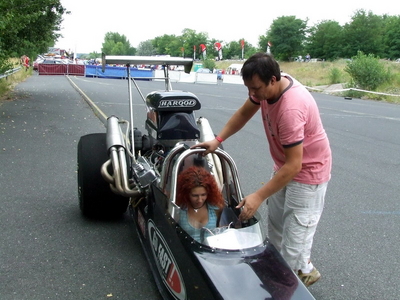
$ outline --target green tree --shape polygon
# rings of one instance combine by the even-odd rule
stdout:
[[[62,18],[63,14],[69,13],[61,4],[60,0],[38,0],[34,1],[16,0],[2,0],[0,3],[1,20],[0,18],[0,69],[3,70],[9,68],[9,59],[12,57],[19,57],[25,54],[33,58],[38,54],[46,52],[49,46],[53,46],[55,42],[60,36],[59,32],[61,28]]]
[[[156,54],[162,55],[181,56],[190,58],[194,56],[194,48],[196,48],[196,58],[200,58],[199,55],[199,45],[203,43],[207,46],[207,52],[213,48],[211,48],[212,42],[208,38],[207,34],[202,32],[198,33],[194,30],[186,28],[182,32],[182,36],[168,35],[158,36],[151,41],[155,50]]]
[[[294,16],[283,16],[274,20],[270,28],[267,32],[266,37],[260,37],[260,41],[259,45],[261,49],[267,49],[267,43],[270,42],[272,43],[271,52],[276,58],[280,60],[289,61],[292,57],[296,56],[300,53],[302,53],[303,48],[303,44],[306,39],[305,34],[306,36],[307,21],[305,21],[298,19]]]
[[[172,42],[170,45],[170,49],[171,49],[170,55],[176,57],[184,57],[185,55],[185,47],[182,45],[184,44],[181,37],[176,37]],[[183,48],[183,53],[182,51]]]
[[[113,32],[109,32],[105,34],[105,36],[104,41],[102,45],[102,52],[106,54],[107,55],[135,55],[136,51],[136,49],[129,44],[131,43],[127,39],[125,35],[121,35],[118,33]]]
[[[253,55],[254,54],[259,51],[258,49],[251,44],[246,42],[245,41],[244,54],[244,58],[246,59]]]
[[[218,40],[214,39],[209,40],[207,44],[210,46],[208,46],[209,58],[218,60],[217,59],[218,57],[218,52],[215,48],[215,43],[220,41]]]
[[[242,59],[242,48],[241,44],[243,39],[241,39],[237,41],[232,41],[228,43],[226,43],[223,47],[223,55],[224,59],[232,59],[237,60]],[[257,52],[257,49],[254,47],[249,43],[245,41],[243,54],[244,52],[244,59],[248,58],[252,55]]]
[[[240,41],[231,41],[231,42],[224,44],[223,47],[222,52],[223,50],[223,55],[224,59],[241,59],[241,46]]]
[[[154,48],[154,53],[160,55],[164,55],[179,56],[180,54],[180,49],[182,45],[178,37],[174,35],[166,35],[165,33],[165,35],[157,37],[152,40],[153,50]]]
[[[196,58],[199,58],[199,45],[203,43],[207,46],[207,52],[211,51],[213,46],[213,44],[209,41],[208,34],[203,32],[198,33],[194,30],[186,28],[182,31],[182,34],[180,38],[182,45],[181,45],[184,49],[185,58],[186,57],[193,57],[194,51],[194,47],[196,47]]]
[[[208,34],[203,32],[197,32],[193,29],[185,28],[182,32],[182,36],[166,35],[155,37],[152,42],[156,54],[162,55],[181,56],[199,59],[204,59],[200,52],[200,45],[203,44],[207,47],[207,59],[213,59],[218,56],[217,52],[214,47],[215,42],[221,42],[223,45],[223,59],[241,58],[241,51],[240,40],[227,43],[223,41],[215,39],[209,39]],[[246,43],[245,48],[245,58],[249,57],[258,50],[251,45],[252,44]]]
[[[90,53],[84,57],[80,57],[82,58],[87,59],[93,59],[100,58],[102,56],[101,53],[99,53],[95,51]]]
[[[310,36],[307,40],[306,48],[306,52],[310,53],[311,57],[320,58],[326,60],[333,60],[338,58],[342,56],[341,50],[343,43],[343,28],[338,22],[330,20],[325,20],[310,28],[309,32]]]
[[[140,42],[140,44],[138,46],[136,53],[137,55],[142,56],[151,56],[155,54],[155,50],[153,46],[153,44],[151,40],[146,40],[148,41]]]
[[[266,35],[262,35],[260,36],[259,37],[259,41],[258,45],[259,47],[259,51],[264,52],[266,52],[268,47],[268,41],[269,43],[268,36]]]
[[[388,17],[385,21],[384,33],[383,38],[383,43],[385,51],[385,57],[392,59],[395,59],[400,58],[400,16],[390,16],[392,17]]]
[[[344,25],[343,56],[341,57],[351,57],[357,55],[358,51],[377,55],[382,57],[383,53],[383,49],[382,45],[384,32],[384,24],[383,17],[375,15],[369,10],[368,14],[365,10],[361,9],[354,14],[350,23]]]
[[[173,39],[177,39],[175,35],[168,35],[164,34],[163,36],[159,36],[152,39],[152,44],[156,54],[160,55],[164,55],[168,53],[169,53],[170,49],[169,45],[171,44]]]

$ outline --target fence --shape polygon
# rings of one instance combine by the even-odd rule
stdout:
[[[81,76],[85,76],[85,65],[69,64],[38,64],[38,74],[41,75],[70,75]]]
[[[85,70],[85,76],[88,77],[111,78],[127,78],[127,71],[126,67],[106,66],[104,72],[101,65],[86,65]],[[131,67],[130,70],[131,77],[149,78],[153,77],[153,71],[150,69],[139,69],[135,67]]]
[[[104,73],[102,70],[102,66],[90,65],[63,64],[38,64],[38,71],[39,75],[65,75],[82,76],[89,77],[112,78],[126,78],[127,76],[126,67],[112,67],[106,66]],[[152,77],[152,70],[145,70],[134,68],[130,68],[131,76],[134,77]]]
[[[127,78],[126,67],[108,66],[105,67],[105,72],[102,71],[102,66],[90,65],[62,64],[38,64],[38,71],[39,75],[70,75],[90,77],[109,78]],[[198,83],[215,84],[222,81],[217,80],[217,73],[211,73],[211,74],[191,72],[189,75],[181,71],[170,71],[170,78],[172,82]],[[163,70],[139,69],[131,67],[130,70],[132,77],[150,78],[152,77],[161,78],[165,75]],[[241,76],[224,74],[223,77],[223,82],[226,83],[242,84],[243,82]]]
[[[15,68],[11,70],[6,71],[4,74],[0,74],[0,79],[2,78],[6,78],[11,75],[19,71],[20,69],[21,71],[21,67],[16,67],[18,68]]]

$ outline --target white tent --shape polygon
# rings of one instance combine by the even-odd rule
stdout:
[[[234,74],[239,75],[241,71],[241,69],[243,65],[244,64],[231,64],[227,69],[227,74]]]

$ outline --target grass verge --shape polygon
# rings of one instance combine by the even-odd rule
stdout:
[[[325,61],[311,62],[307,63],[303,62],[280,62],[280,66],[282,71],[294,77],[304,85],[310,87],[314,87],[323,86],[341,83],[346,88],[351,88],[351,77],[345,70],[347,64],[347,60],[342,59],[331,62]],[[356,98],[383,101],[400,104],[400,63],[390,61],[382,60],[385,66],[389,71],[391,75],[391,80],[378,87],[378,89],[374,92],[382,93],[382,95],[373,93],[354,91],[340,92],[338,96],[350,96]],[[243,61],[221,61],[216,63],[216,69],[226,69],[232,64],[243,64]]]
[[[0,79],[0,106],[4,100],[5,101],[13,100],[12,96],[12,92],[15,86],[19,83],[25,81],[28,77],[32,75],[33,70],[31,68],[26,71],[25,68],[21,68],[20,70],[13,74],[7,77],[3,78]]]

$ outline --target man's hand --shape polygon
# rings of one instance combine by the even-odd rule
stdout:
[[[252,193],[244,198],[236,207],[238,209],[243,207],[243,208],[239,216],[239,219],[243,221],[246,220],[251,219],[249,218],[253,217],[257,210],[264,200],[260,196],[255,193]]]
[[[196,148],[205,148],[206,150],[207,151],[203,152],[203,156],[204,156],[212,152],[213,152],[219,147],[220,143],[220,142],[215,139],[201,143],[197,144],[191,147],[191,149]]]

